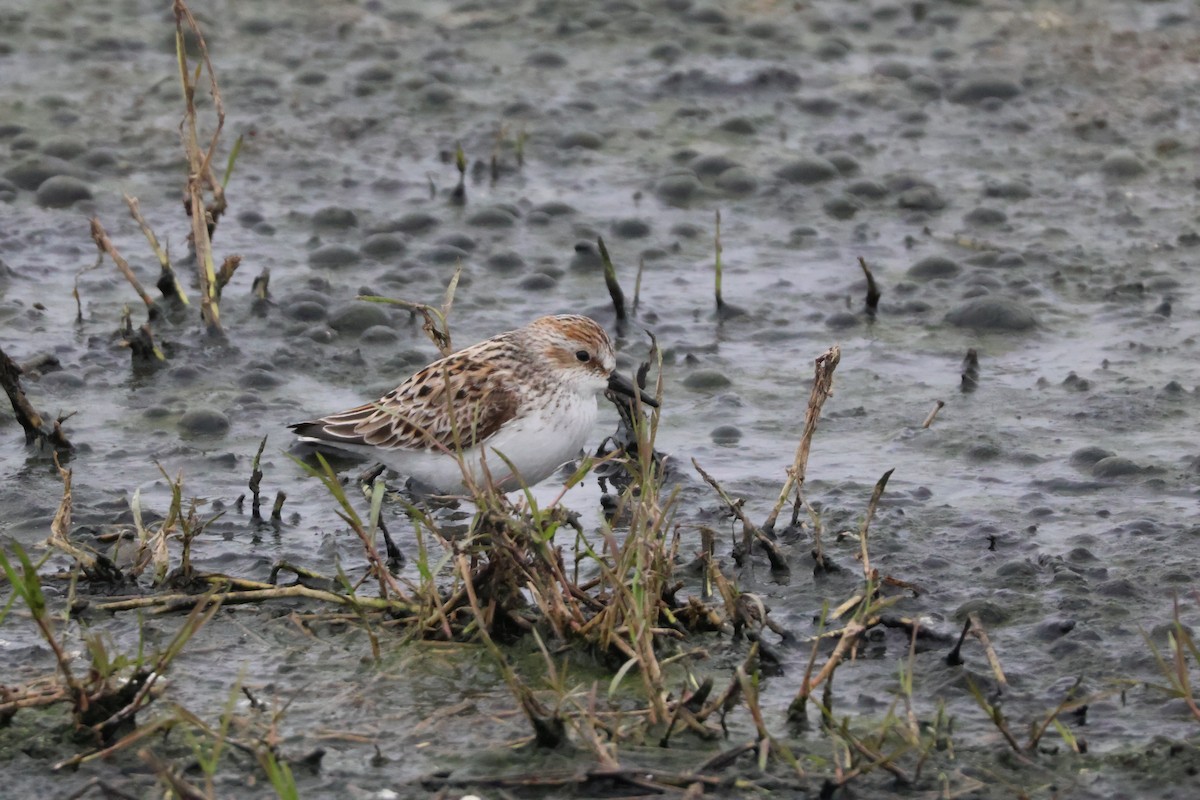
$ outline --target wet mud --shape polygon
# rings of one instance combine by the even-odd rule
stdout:
[[[841,603],[861,582],[856,534],[876,480],[894,468],[870,530],[871,563],[911,587],[893,610],[933,634],[917,647],[913,699],[924,719],[942,704],[954,720],[955,786],[979,780],[975,795],[1192,797],[1197,721],[1182,701],[1158,690],[1175,600],[1192,623],[1200,548],[1197,495],[1197,198],[1196,10],[1188,3],[730,2],[197,3],[227,112],[222,158],[243,137],[213,249],[244,259],[220,304],[228,342],[206,340],[195,309],[155,323],[163,364],[134,366],[119,333],[123,306],[142,324],[143,304],[107,259],[97,263],[87,220],[96,215],[148,287],[159,267],[121,197],[135,194],[192,295],[173,17],[164,5],[125,0],[104,5],[0,3],[0,338],[38,409],[70,415],[76,537],[92,544],[130,520],[135,491],[148,518],[166,513],[177,473],[205,516],[224,511],[192,544],[196,567],[262,582],[278,562],[362,575],[363,552],[312,477],[288,457],[286,424],[377,398],[437,354],[409,310],[355,300],[363,293],[438,303],[457,264],[464,268],[449,323],[460,347],[551,312],[589,313],[616,333],[624,371],[646,358],[651,330],[663,351],[664,406],[657,447],[668,456],[687,553],[699,549],[699,526],[718,529],[717,555],[794,638],[777,646],[781,672],[764,680],[763,711],[796,751],[828,745],[818,730],[789,730],[782,717],[803,676],[824,603]],[[529,734],[494,664],[481,650],[386,641],[381,665],[354,624],[297,625],[304,601],[221,611],[171,667],[165,698],[215,722],[238,681],[278,709],[281,747],[298,758],[322,749],[319,767],[295,769],[302,796],[425,796],[424,776],[572,771],[586,757],[504,749]],[[693,457],[760,521],[771,508],[800,435],[815,357],[837,342],[843,356],[813,446],[804,493],[821,514],[826,557],[841,570],[813,575],[811,528],[778,526],[791,575],[782,581],[760,553],[736,569],[729,563],[735,528],[723,504],[691,467]],[[156,777],[131,755],[55,772],[53,764],[79,751],[64,713],[20,712],[0,733],[0,774],[24,795],[46,785],[65,798],[94,779],[148,797]],[[1088,744],[1083,756],[1051,736],[1036,770],[1014,760],[967,688],[967,675],[994,698],[994,677],[977,645],[958,667],[944,661],[969,614],[983,622],[1007,678],[1003,712],[1020,736],[1074,691],[1098,697],[1070,729]],[[0,414],[0,540],[40,554],[63,489],[49,455],[24,448],[20,425]],[[837,676],[835,713],[865,727],[887,714],[910,643],[906,629],[879,628]],[[50,673],[55,662],[27,618],[12,611],[0,631],[0,675],[7,686]],[[120,613],[85,618],[122,647],[169,642],[181,619]],[[242,497],[263,435],[264,502],[287,493],[278,525],[253,523]],[[596,245],[606,243],[635,314],[617,326]],[[630,763],[695,767],[718,745],[680,742],[680,754],[630,752]],[[250,765],[220,773],[218,797],[271,796]],[[600,524],[600,489],[590,480],[565,498],[591,527]],[[707,670],[726,675],[744,656],[743,646],[714,635]],[[715,213],[720,212],[723,312],[714,308]],[[399,546],[411,552],[415,537],[400,509],[386,510]],[[269,269],[271,303],[256,302],[250,281]],[[754,735],[745,714],[730,716],[731,743]],[[527,641],[512,656],[536,674],[540,657]],[[882,291],[871,314],[861,257]],[[616,412],[604,405],[596,443],[616,427]],[[50,605],[64,603],[66,584],[48,581]],[[186,747],[168,740],[163,754],[185,757]],[[878,779],[874,796],[904,792]]]

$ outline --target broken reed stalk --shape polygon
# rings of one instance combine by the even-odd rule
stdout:
[[[151,320],[157,315],[153,300],[139,281],[126,259],[121,255],[107,234],[98,218],[94,217],[90,220],[91,236],[100,252],[106,254],[111,258],[118,269],[139,296],[148,310]]]
[[[860,546],[860,556],[863,566],[864,577],[869,581],[878,577],[877,573],[873,571],[870,565],[868,549],[868,535],[870,523],[873,519],[883,492],[894,469],[894,467],[885,472],[875,485],[859,532]]]
[[[264,267],[260,274],[253,280],[251,291],[256,300],[261,301],[265,301],[269,300],[269,289],[270,273],[269,268]]]
[[[598,247],[603,267],[605,283],[611,298],[618,321],[623,321],[627,318],[626,303],[624,294],[619,284],[614,266],[602,236],[598,238]]]
[[[305,598],[354,609],[385,611],[394,614],[409,616],[421,612],[421,607],[407,600],[396,596],[385,598],[366,596],[355,596],[311,588],[300,584],[290,586],[230,591],[215,594],[215,599],[224,606],[267,602],[273,600]],[[120,611],[149,608],[162,612],[167,612],[193,607],[196,603],[196,594],[174,593],[131,597],[93,604],[94,608],[105,611]]]
[[[466,204],[465,176],[467,171],[468,163],[464,150],[460,142],[456,142],[455,155],[455,165],[459,175],[458,182],[452,196],[455,202],[461,204]]]
[[[815,369],[812,387],[805,417],[805,425],[792,465],[788,470],[788,476],[774,506],[762,528],[769,531],[773,530],[779,514],[794,489],[802,489],[806,476],[807,463],[812,442],[823,405],[832,394],[832,384],[833,374],[840,360],[840,348],[836,344],[815,360]]]
[[[252,495],[252,521],[257,523],[262,521],[261,510],[261,496],[260,491],[262,479],[264,475],[260,467],[261,457],[269,436],[264,435],[252,462],[252,473],[248,485]]]
[[[875,316],[881,295],[872,272],[863,257],[859,256],[858,261],[867,281],[866,309],[869,316]]]
[[[798,692],[789,705],[788,718],[794,721],[804,721],[807,701],[813,691],[832,675],[866,628],[864,624],[856,619],[851,619],[843,629],[837,645],[820,671],[811,679],[806,675]]]
[[[941,410],[945,407],[945,402],[941,400],[937,400],[933,409],[929,413],[922,424],[922,429],[928,429],[932,424]]]
[[[160,263],[161,273],[156,285],[165,298],[175,298],[182,306],[189,306],[190,302],[171,265],[168,253],[160,244],[155,234],[140,212],[140,205],[137,198],[126,193],[122,195],[130,210],[131,216],[139,226]]]
[[[216,301],[220,300],[223,288],[229,283],[241,262],[243,258],[239,255],[232,255],[226,257],[216,275]]]
[[[224,187],[213,171],[212,162],[225,119],[225,113],[215,73],[202,32],[184,0],[174,0],[173,9],[176,20],[176,50],[185,105],[185,113],[181,126],[184,148],[188,163],[186,203],[191,219],[191,238],[196,257],[201,291],[201,316],[208,332],[219,337],[224,335],[219,313],[219,288],[212,250],[211,234],[226,206]],[[206,68],[217,120],[207,151],[201,149],[199,138],[195,97],[197,87],[194,82]],[[194,80],[188,62],[184,34],[185,25],[195,35],[203,63],[196,68]],[[214,197],[210,208],[204,205],[204,193],[206,188]]]
[[[46,544],[74,558],[88,576],[118,578],[121,572],[107,557],[91,553],[79,547],[70,541],[70,535],[73,504],[72,497],[72,471],[59,465],[56,453],[55,464],[63,484],[63,493],[59,506],[51,523],[51,532]]]
[[[0,348],[0,381],[12,405],[15,415],[25,432],[27,445],[38,443],[39,445],[48,444],[56,451],[70,451],[74,447],[62,431],[61,424],[67,417],[59,417],[48,430],[46,420],[34,407],[25,394],[20,384],[22,369]]]
[[[975,636],[983,646],[986,658],[999,686],[1003,689],[1008,689],[1008,683],[1000,662],[983,625],[976,614],[972,613],[968,615],[971,627],[971,634]]]
[[[639,257],[638,270],[636,274],[634,296],[632,306],[632,311],[636,316],[640,302],[640,294],[645,263],[645,256]]]

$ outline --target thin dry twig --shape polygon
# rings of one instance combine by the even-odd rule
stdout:
[[[840,348],[836,344],[815,360],[814,378],[806,413],[804,430],[796,452],[793,464],[788,470],[788,476],[773,508],[762,528],[766,530],[773,530],[779,514],[794,488],[802,489],[806,476],[807,463],[812,442],[823,405],[832,394],[832,384],[833,374],[840,360]]]
[[[139,226],[160,264],[161,272],[160,277],[156,285],[165,297],[174,297],[182,306],[189,306],[190,302],[172,267],[167,251],[160,244],[155,234],[141,213],[138,199],[126,193],[123,197],[130,211],[132,217]]]
[[[102,224],[98,218],[93,217],[90,221],[91,236],[100,252],[107,254],[141,299],[150,312],[152,319],[155,315],[154,302],[134,273],[128,262],[120,253],[107,234]]]
[[[859,532],[860,546],[860,552],[859,556],[862,562],[864,575],[869,582],[878,577],[870,565],[868,549],[868,533],[870,524],[874,517],[880,499],[890,477],[894,471],[894,467],[885,472],[876,484],[873,491]]]
[[[927,429],[932,425],[940,411],[944,408],[945,402],[941,400],[937,400],[933,409],[929,413],[922,424],[922,429]]]

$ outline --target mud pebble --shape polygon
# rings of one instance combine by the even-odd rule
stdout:
[[[1029,185],[1021,181],[996,181],[988,182],[984,190],[984,194],[989,197],[1011,200],[1022,200],[1031,196],[1032,191]]]
[[[380,304],[357,301],[340,306],[330,314],[328,323],[330,327],[342,334],[359,334],[371,327],[378,325],[388,325],[390,321],[388,314]]]
[[[858,316],[852,313],[843,311],[832,314],[825,319],[826,326],[835,330],[844,330],[859,326],[862,323]]]
[[[270,389],[278,386],[283,382],[280,378],[272,372],[262,369],[251,369],[242,375],[238,380],[238,384],[241,388],[250,389]]]
[[[727,195],[735,197],[742,197],[754,193],[758,187],[758,180],[750,170],[740,166],[735,166],[721,173],[715,180],[715,186]]]
[[[717,126],[720,131],[741,136],[749,136],[757,133],[757,127],[751,120],[745,117],[738,116],[727,119],[722,122]]]
[[[861,202],[849,194],[842,194],[825,200],[822,207],[825,213],[834,219],[844,220],[852,218],[863,207]]]
[[[905,81],[906,88],[911,92],[921,98],[931,100],[939,98],[942,93],[942,86],[934,79],[925,75],[916,74]]]
[[[670,64],[678,60],[683,54],[682,48],[670,42],[664,42],[652,47],[648,53],[650,58]]]
[[[361,71],[356,76],[357,80],[368,83],[382,84],[392,82],[396,76],[394,70],[385,64],[379,63],[367,67]]]
[[[68,135],[49,138],[43,145],[41,149],[44,154],[68,160],[77,158],[87,151],[87,144],[79,137]]]
[[[378,228],[378,232],[399,232],[415,234],[424,232],[440,224],[441,220],[437,217],[429,213],[420,211],[414,211],[393,220]]]
[[[534,210],[552,217],[567,216],[578,213],[576,209],[565,202],[559,201],[547,201],[534,207]]]
[[[374,325],[361,332],[360,339],[363,343],[379,345],[393,343],[399,340],[399,335],[394,329],[387,325]]]
[[[685,239],[694,239],[707,233],[706,229],[691,222],[681,221],[673,225],[670,230],[672,235]]]
[[[356,249],[347,245],[334,243],[321,246],[309,254],[309,265],[316,267],[335,269],[353,265],[359,263],[362,258],[361,253]]]
[[[105,148],[97,148],[94,150],[89,150],[79,161],[83,163],[85,167],[93,169],[106,169],[116,166],[116,153]]]
[[[80,376],[74,373],[65,371],[56,371],[45,375],[39,380],[39,385],[47,389],[57,391],[67,391],[84,388],[87,384],[85,380]]]
[[[873,74],[902,81],[907,80],[913,73],[910,66],[900,61],[889,60],[876,63],[871,70]]]
[[[455,232],[440,238],[435,243],[439,245],[448,245],[459,249],[467,253],[472,253],[478,246],[476,241],[473,237],[461,232]]]
[[[1000,565],[996,570],[996,576],[1004,578],[1006,584],[1018,582],[1030,583],[1039,573],[1038,567],[1023,559],[1010,561]]]
[[[432,109],[439,109],[449,106],[456,98],[454,91],[443,84],[434,83],[423,87],[418,93],[418,100],[422,106]]]
[[[735,426],[729,425],[722,425],[713,429],[710,433],[713,443],[721,445],[733,445],[738,443],[741,439],[743,435],[742,431]]]
[[[406,242],[401,238],[389,233],[376,233],[364,240],[361,246],[362,253],[376,260],[384,260],[404,253],[407,248]]]
[[[39,186],[36,193],[37,204],[45,208],[67,208],[79,201],[92,199],[92,193],[88,185],[79,179],[68,175],[57,175],[48,179]]]
[[[627,219],[618,220],[613,223],[611,228],[614,235],[623,239],[632,239],[643,238],[647,236],[651,233],[651,229],[650,224],[641,219],[635,218],[625,218]]]
[[[946,320],[955,326],[991,331],[1023,331],[1037,326],[1037,318],[1029,308],[1014,300],[995,297],[983,297],[971,300],[950,311],[946,316]]]
[[[1005,623],[1011,616],[1010,610],[993,601],[982,598],[975,598],[965,602],[956,609],[953,616],[960,622],[965,621],[969,614],[976,614],[985,626],[993,627]]]
[[[558,69],[567,66],[568,60],[560,53],[550,50],[537,50],[530,54],[525,60],[528,65],[540,68]]]
[[[947,98],[952,102],[962,104],[977,104],[989,99],[1007,100],[1017,96],[1021,93],[1021,87],[1013,81],[1006,78],[995,76],[981,76],[962,81],[951,90]]]
[[[1137,598],[1140,594],[1137,585],[1131,581],[1124,579],[1115,579],[1104,582],[1095,588],[1096,593],[1102,596],[1116,598],[1123,598],[1128,599]]]
[[[853,182],[846,187],[846,192],[851,195],[869,199],[880,199],[888,194],[888,189],[876,181],[863,179]]]
[[[669,175],[659,180],[655,187],[655,192],[658,197],[665,202],[672,205],[683,206],[688,203],[702,191],[702,187],[696,175],[690,172]]]
[[[999,254],[992,263],[993,267],[1005,269],[1011,269],[1023,266],[1027,263],[1022,255],[1012,251]]]
[[[489,269],[496,272],[506,274],[520,271],[525,265],[525,261],[520,255],[513,251],[499,251],[488,257],[485,262],[485,266]]]
[[[702,178],[713,178],[734,167],[741,166],[735,160],[723,155],[714,154],[697,157],[687,165],[696,175]]]
[[[711,369],[699,369],[688,375],[683,381],[683,385],[688,388],[699,391],[712,391],[732,386],[732,381],[719,371]]]
[[[1047,642],[1056,640],[1069,633],[1075,628],[1077,623],[1074,619],[1064,618],[1050,618],[1039,623],[1035,630],[1035,637],[1040,640]]]
[[[590,241],[582,241],[576,243],[574,247],[574,254],[570,263],[570,268],[574,270],[587,271],[602,268],[602,261],[596,248]]]
[[[1101,164],[1100,169],[1108,177],[1116,179],[1128,179],[1137,177],[1148,171],[1145,163],[1133,153],[1126,150],[1121,150],[1108,155]]]
[[[930,255],[920,260],[911,266],[906,273],[908,277],[923,281],[953,278],[961,273],[962,267],[955,261],[942,255]]]
[[[725,25],[729,24],[729,18],[725,13],[715,6],[705,4],[693,8],[687,11],[684,18],[689,22],[708,25]]]
[[[584,149],[595,150],[602,148],[604,144],[604,139],[597,134],[589,131],[573,131],[558,138],[556,145],[561,149],[582,148]]]
[[[901,192],[897,198],[897,205],[902,208],[925,211],[936,211],[945,207],[946,202],[934,187],[924,184],[914,186]]]
[[[287,304],[284,309],[284,312],[287,317],[300,321],[311,322],[322,320],[326,317],[326,310],[324,306],[318,303],[309,301],[304,301]]]
[[[1002,210],[981,206],[973,209],[966,214],[963,218],[965,224],[975,226],[985,227],[1002,225],[1007,222],[1007,216]]]
[[[502,206],[491,206],[479,209],[470,215],[467,219],[468,224],[476,227],[495,228],[513,227],[518,217],[511,210]]]
[[[1114,455],[1100,459],[1092,465],[1091,472],[1096,478],[1114,478],[1135,475],[1142,472],[1142,468],[1130,459]]]
[[[296,74],[295,79],[297,83],[307,86],[315,86],[325,84],[328,80],[328,74],[320,70],[306,70]]]
[[[6,170],[2,175],[23,190],[35,191],[46,181],[53,177],[67,175],[78,177],[77,170],[68,162],[63,159],[50,156],[43,156],[24,161]]]
[[[823,158],[805,158],[793,161],[780,168],[775,174],[786,181],[808,185],[818,183],[832,179],[840,175],[837,167],[831,162]]]
[[[841,151],[826,152],[823,157],[835,166],[841,175],[847,177],[856,175],[861,171],[861,167],[858,161],[848,153]]]
[[[181,416],[177,424],[181,432],[187,436],[219,436],[224,434],[230,429],[230,420],[225,414],[214,409],[204,408],[190,409]]]
[[[551,290],[557,286],[557,280],[551,276],[544,273],[536,273],[523,278],[518,285],[521,289],[532,292],[547,291]]]
[[[324,325],[317,325],[304,331],[303,335],[310,340],[319,344],[328,344],[332,342],[337,338],[337,334],[329,327]]]
[[[827,37],[818,42],[815,51],[815,55],[820,59],[826,61],[831,61],[843,58],[853,49],[849,41],[839,37]]]
[[[452,264],[459,262],[465,262],[469,257],[469,253],[462,248],[447,244],[440,244],[424,250],[417,256],[422,262],[439,265]]]
[[[316,211],[312,217],[312,222],[315,227],[331,230],[344,230],[357,227],[358,223],[357,215],[352,210],[337,206],[329,206]]]

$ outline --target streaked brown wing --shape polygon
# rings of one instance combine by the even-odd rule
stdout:
[[[511,376],[508,371],[497,368],[493,361],[482,359],[469,349],[446,357],[423,369],[378,401],[312,421],[295,424],[290,427],[299,435],[338,444],[370,445],[388,449],[454,449],[457,438],[463,448],[469,448],[492,435],[517,414],[517,394],[510,389]]]

